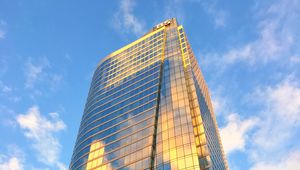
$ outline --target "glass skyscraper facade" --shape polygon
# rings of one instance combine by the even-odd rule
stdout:
[[[167,170],[178,169],[224,170],[228,169],[219,134],[207,86],[200,70],[196,59],[192,51],[182,26],[173,18],[157,25],[149,32],[139,39],[112,53],[100,62],[94,74],[77,138],[69,170],[101,170],[120,169],[125,170],[134,169],[138,170],[149,169]]]

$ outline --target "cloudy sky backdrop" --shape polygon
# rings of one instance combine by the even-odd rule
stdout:
[[[129,0],[104,1],[92,0],[88,1],[54,0],[0,0],[0,170],[66,170],[69,164],[86,98],[94,69],[103,57],[138,38],[159,22],[175,16],[186,30],[188,38],[197,57],[210,89],[224,147],[231,170],[295,170],[300,167],[300,0],[245,0],[241,1],[193,0],[156,0],[152,1],[144,0],[139,1]]]

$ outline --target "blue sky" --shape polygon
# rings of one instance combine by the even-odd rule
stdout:
[[[70,160],[93,71],[100,60],[113,51],[133,41],[146,32],[153,26],[166,19],[176,17],[184,27],[210,89],[223,143],[227,156],[230,169],[235,170],[294,170],[300,166],[300,22],[300,0],[273,0],[268,1],[252,0],[237,1],[195,0],[138,1],[130,0],[109,1],[31,0],[0,0],[0,170],[18,170],[67,169]]]

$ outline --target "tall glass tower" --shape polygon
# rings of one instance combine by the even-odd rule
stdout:
[[[188,41],[182,26],[173,18],[159,24],[139,39],[110,54],[100,62],[94,74],[77,138],[69,170],[105,170],[116,169],[127,170],[132,169],[141,170],[145,169],[174,170],[179,169],[224,170],[228,169],[221,142],[216,121],[207,86]]]

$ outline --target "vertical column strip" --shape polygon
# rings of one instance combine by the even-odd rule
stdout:
[[[155,165],[156,147],[157,132],[158,120],[159,114],[160,108],[159,110],[160,106],[161,90],[163,74],[164,64],[164,60],[166,41],[166,27],[164,30],[164,37],[162,51],[161,63],[160,67],[159,84],[157,99],[157,105],[155,113],[155,117],[154,128],[153,138],[151,152],[151,157],[150,164],[149,166],[150,170],[154,170],[155,169]]]
[[[200,169],[203,170],[207,170],[211,168],[210,158],[210,154],[207,145],[207,138],[204,132],[204,128],[203,124],[202,117],[198,100],[198,98],[193,97],[198,95],[194,95],[192,94],[197,93],[191,89],[193,89],[195,85],[193,81],[192,74],[192,69],[190,63],[190,58],[188,50],[187,41],[186,37],[185,36],[184,31],[182,26],[179,26],[177,29],[181,50],[182,57],[182,61],[184,66],[184,74],[186,82],[187,89],[189,101],[190,105],[192,122],[194,129],[194,133],[196,145],[199,161]],[[185,47],[183,47],[183,43],[182,40],[185,41]],[[182,50],[185,48],[187,50]],[[179,31],[182,30],[182,32]],[[183,35],[183,37],[180,36]]]

